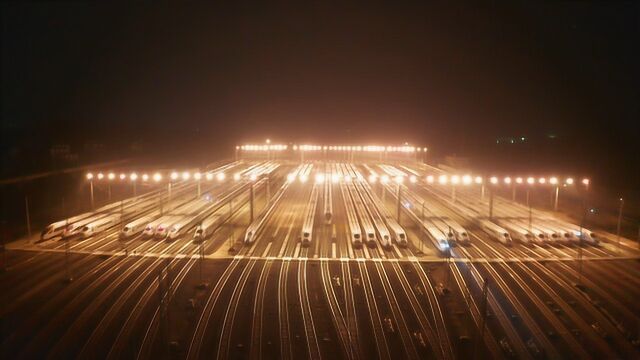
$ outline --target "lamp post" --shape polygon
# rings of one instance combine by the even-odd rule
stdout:
[[[579,236],[578,260],[578,268],[579,266],[578,272],[579,276],[578,281],[578,285],[582,286],[582,282],[583,254],[582,248],[583,248],[584,235],[583,233],[588,213],[594,213],[596,209],[590,208],[592,209],[586,209],[584,210],[580,225]]]
[[[255,198],[254,189],[254,179],[250,180],[250,224],[253,223],[254,219],[254,196]]]
[[[133,196],[135,197],[137,196],[137,192],[136,181],[138,177],[136,173],[132,173],[130,176],[130,180],[132,181],[133,191]]]
[[[559,189],[559,185],[558,180],[556,177],[552,177],[548,180],[550,184],[555,186],[554,193],[555,193],[554,198],[553,207],[554,211],[558,211],[558,207]]]
[[[491,185],[489,189],[490,194],[489,205],[489,219],[492,220],[493,218],[493,211],[494,195],[494,191],[493,187],[498,183],[498,179],[495,176],[490,178],[490,185]]]
[[[271,157],[271,148],[270,143],[271,145],[271,141],[270,139],[266,139],[267,149],[267,161],[270,161]]]
[[[90,183],[90,200],[91,208],[93,211],[94,207],[94,193],[93,180],[94,176],[92,173],[88,173],[86,176]]]
[[[459,182],[459,178],[457,175],[453,175],[451,179],[451,200],[454,204],[456,201],[456,186]]]
[[[526,192],[526,201],[529,211],[529,216],[528,223],[529,231],[533,230],[532,229],[532,205],[530,199],[530,192],[531,186],[535,183],[535,179],[531,177],[530,177],[528,178],[527,179],[527,184],[528,184]]]
[[[401,221],[401,194],[403,178],[400,176],[396,176],[395,180],[397,184],[397,220],[399,224]]]
[[[198,180],[197,181],[197,197],[198,199],[201,195],[201,174],[198,172],[197,171],[194,175],[194,179]]]
[[[25,206],[26,218],[27,232],[29,237],[31,237],[31,228],[30,215],[28,198],[25,194]]]
[[[621,249],[620,246],[620,235],[621,225],[622,213],[624,204],[624,200],[621,196],[621,198],[619,198],[619,209],[617,223],[617,233],[616,231],[617,243],[618,251],[619,253]]]

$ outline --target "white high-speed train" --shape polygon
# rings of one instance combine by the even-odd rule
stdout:
[[[301,242],[303,246],[307,246],[311,243],[313,231],[315,215],[318,199],[318,193],[317,186],[313,186],[309,201],[306,208],[301,233]]]
[[[491,238],[507,246],[511,246],[513,242],[512,238],[509,232],[497,225],[490,221],[485,219],[480,219],[478,222],[482,230],[489,234]]]
[[[115,214],[100,219],[87,224],[79,231],[79,234],[82,239],[85,239],[89,237],[100,233],[110,228],[115,226],[119,223],[120,219],[120,214]]]
[[[213,215],[203,220],[201,224],[197,225],[194,232],[193,241],[195,243],[199,243],[210,237],[217,228],[220,223],[224,221],[224,217],[220,215]]]
[[[150,215],[144,216],[129,223],[125,225],[120,234],[120,239],[125,240],[130,238],[142,232],[145,228],[148,223],[157,216],[157,213]]]
[[[361,247],[363,242],[362,238],[360,225],[356,213],[354,206],[348,191],[345,184],[341,182],[340,186],[345,205],[348,224],[350,232],[351,239],[350,240],[353,246],[357,248]]]

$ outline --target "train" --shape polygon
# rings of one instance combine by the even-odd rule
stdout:
[[[423,228],[426,232],[434,241],[434,245],[439,252],[444,255],[450,255],[450,245],[446,235],[436,227],[431,224],[426,224],[423,222],[422,224]]]
[[[146,225],[153,219],[157,216],[156,214],[144,216],[133,221],[125,225],[120,233],[119,237],[122,241],[130,238],[140,233],[144,230]]]
[[[73,225],[75,222],[95,214],[92,212],[88,213],[82,214],[68,219],[55,222],[45,227],[42,231],[40,237],[42,241],[48,240],[62,235],[65,230],[69,225]]]
[[[97,235],[110,228],[117,225],[120,221],[120,214],[114,214],[102,218],[87,224],[79,230],[79,234],[80,238],[85,239],[91,236]]]
[[[363,230],[364,236],[363,242],[367,244],[367,246],[371,247],[375,247],[377,243],[375,229],[372,223],[367,210],[357,192],[354,185],[351,183],[347,185],[349,193],[351,193],[352,199],[355,205],[355,208]]]
[[[356,187],[364,201],[367,205],[367,209],[373,221],[374,226],[378,233],[381,246],[386,249],[389,249],[392,245],[391,233],[390,232],[386,225],[377,202],[373,197],[371,191],[367,187],[366,183],[360,182]]]
[[[332,186],[331,181],[325,181],[324,188],[324,216],[325,224],[329,225],[332,221],[333,206],[332,203]]]
[[[301,232],[301,242],[303,246],[307,246],[311,243],[313,231],[315,214],[316,209],[318,200],[318,193],[317,186],[314,185],[311,193],[310,198],[305,211],[304,221]]]
[[[478,223],[481,229],[486,233],[493,239],[507,246],[511,246],[513,244],[513,240],[509,232],[503,228],[486,219],[479,219]]]
[[[167,238],[170,230],[172,226],[179,222],[183,218],[180,216],[169,216],[162,221],[158,223],[158,224],[153,235],[154,238],[158,240],[163,240]]]
[[[345,205],[347,218],[350,232],[351,239],[350,240],[353,246],[357,248],[361,247],[363,242],[362,238],[360,225],[356,213],[354,206],[345,184],[343,183],[340,185]]]
[[[496,219],[497,224],[504,227],[504,229],[508,230],[513,240],[521,243],[527,245],[531,245],[537,242],[537,239],[530,233],[525,229],[516,224],[514,224],[505,220],[500,219]]]
[[[206,218],[201,223],[197,225],[194,232],[193,241],[195,243],[200,243],[211,236],[214,232],[224,220],[224,217],[220,215],[213,215]]]

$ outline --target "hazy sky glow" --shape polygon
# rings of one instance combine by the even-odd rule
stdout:
[[[3,129],[26,134],[37,128],[37,140],[71,142],[86,138],[111,144],[125,144],[138,139],[164,150],[168,143],[179,148],[194,147],[212,149],[269,136],[285,141],[301,139],[311,142],[342,142],[353,139],[387,142],[411,141],[428,144],[442,153],[470,154],[483,151],[499,137],[525,135],[531,139],[557,133],[563,142],[562,154],[620,157],[638,150],[635,139],[640,132],[638,121],[638,10],[638,5],[516,5],[504,8],[430,7],[350,7],[337,4],[299,7],[177,8],[134,6],[127,9],[94,4],[42,5],[3,4]]]

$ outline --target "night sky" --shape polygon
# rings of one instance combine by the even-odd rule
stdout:
[[[80,4],[2,4],[2,137],[3,153],[19,147],[26,153],[58,143],[80,144],[94,140],[126,157],[122,149],[135,140],[145,144],[147,151],[161,157],[168,152],[221,154],[239,142],[264,140],[336,143],[412,143],[428,145],[435,156],[453,154],[496,159],[496,165],[582,172],[616,185],[640,189],[638,164],[640,125],[640,6],[634,3],[520,4],[503,7],[344,6],[340,2],[282,6],[248,4],[234,8]],[[515,149],[496,145],[496,139],[525,136],[533,145]]]

